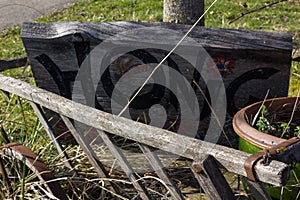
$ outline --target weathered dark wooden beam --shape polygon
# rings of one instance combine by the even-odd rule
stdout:
[[[210,155],[205,155],[202,159],[197,161],[197,160],[193,162],[193,164],[191,167],[192,170],[205,193],[212,200],[234,200],[235,198],[233,193],[230,187],[225,178],[218,167],[217,163],[214,157]]]
[[[21,58],[16,58],[4,60],[0,60],[0,71],[2,71],[10,69],[17,68],[25,66],[28,61],[27,57],[19,57]]]
[[[257,200],[272,200],[272,199],[264,187],[261,182],[255,182],[250,180],[246,178],[244,179],[246,182],[246,183],[250,189],[251,192],[253,197]]]
[[[289,163],[296,162],[300,161],[300,142],[298,142],[294,144],[290,146],[289,146],[283,150],[282,150],[276,155],[278,160],[285,163]]]
[[[166,23],[161,23],[157,22],[153,23],[137,22],[118,22],[96,23],[66,22],[44,23],[33,23],[29,22],[22,25],[22,31],[21,35],[23,40],[27,40],[33,38],[43,40],[47,39],[52,40],[59,39],[57,38],[72,36],[75,31],[89,35],[91,39],[102,41],[121,32],[139,28],[155,27],[175,30],[186,33],[190,27],[189,25]],[[272,32],[267,32],[247,30],[225,29],[201,27],[196,27],[191,33],[191,37],[204,46],[204,47],[209,48],[252,50],[267,51],[279,51],[284,54],[291,54],[290,50],[292,49],[292,36],[288,34]],[[170,40],[174,44],[174,38],[177,39],[178,37],[171,38],[168,36],[160,35],[159,38],[154,38],[152,39],[145,36],[145,42],[153,42],[157,43],[160,42],[169,44]],[[130,40],[132,39],[130,35],[122,35],[122,38]]]
[[[92,50],[108,38],[115,37],[114,44],[124,46],[133,41],[136,48],[142,49],[149,46],[155,50],[146,49],[158,61],[147,63],[157,63],[165,56],[165,52],[158,53],[162,46],[172,49],[180,39],[180,35],[185,34],[191,26],[182,24],[162,23],[122,22],[92,23],[68,22],[57,22],[55,23],[23,23],[21,37],[30,63],[37,86],[69,98],[72,93],[71,89],[78,71],[83,61]],[[183,42],[180,48],[186,48],[187,54],[202,46],[214,60],[223,60],[223,66],[209,66],[207,70],[221,71],[224,85],[226,90],[228,112],[231,116],[240,108],[256,101],[263,100],[269,89],[268,98],[283,96],[287,96],[288,92],[292,49],[292,35],[281,33],[244,30],[196,27],[188,36],[197,42],[197,47]],[[191,83],[194,78],[194,69],[187,60],[174,53],[171,57],[184,77]],[[97,100],[105,112],[111,112],[110,100],[108,89],[99,82],[97,89]],[[135,29],[146,29],[150,31],[154,29],[167,32],[171,34],[140,34],[138,43],[135,38]],[[111,76],[107,78],[107,74],[102,76],[116,84],[118,69],[113,64],[109,66]],[[232,63],[231,73],[224,72],[225,63]],[[197,95],[200,107],[204,107],[203,98],[198,91]],[[198,83],[204,89],[205,85],[204,81],[199,78]],[[201,113],[202,120],[208,113]]]
[[[166,151],[179,155],[192,160],[198,159],[201,155],[208,154],[216,158],[228,171],[244,176],[247,176],[244,167],[245,160],[251,155],[234,149],[214,144],[209,143],[178,134],[165,130],[140,123],[97,110],[91,107],[86,106],[72,101],[55,94],[33,86],[29,84],[13,78],[0,75],[0,89],[13,93],[36,103],[53,111],[71,118],[77,121],[104,131],[123,137]],[[258,162],[255,167],[255,175],[257,180],[279,186],[285,185],[287,183],[289,176],[289,169],[288,165],[277,161],[271,161],[267,167]]]

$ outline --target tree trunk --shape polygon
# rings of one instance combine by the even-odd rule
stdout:
[[[204,12],[204,0],[164,0],[164,15],[163,20],[164,22],[168,22],[186,24],[191,24],[195,23],[198,19]],[[197,25],[201,25],[204,26],[204,19],[202,19],[200,23]]]

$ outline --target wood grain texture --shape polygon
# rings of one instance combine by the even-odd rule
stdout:
[[[225,178],[219,169],[216,161],[215,158],[210,155],[205,155],[201,161],[197,161],[193,164],[197,165],[196,166],[200,164],[202,169],[202,171],[197,173],[194,169],[193,171],[196,177],[204,191],[209,197],[212,200],[231,200],[235,199],[234,195],[232,191]],[[199,163],[199,164],[194,164],[197,163]]]
[[[30,104],[38,118],[39,118],[40,123],[42,124],[44,128],[51,140],[51,141],[57,150],[58,152],[62,157],[64,165],[72,172],[74,177],[78,177],[78,174],[70,161],[68,156],[62,145],[60,143],[56,138],[51,127],[48,124],[48,122],[45,115],[42,110],[40,106],[32,102],[30,102]]]
[[[150,200],[151,198],[148,192],[143,183],[143,180],[139,178],[124,155],[120,148],[116,147],[112,140],[105,132],[101,130],[97,130],[98,133],[112,154],[116,159],[124,172],[125,172],[129,179],[131,181],[135,188],[138,192],[140,196],[143,200]]]
[[[184,197],[180,191],[180,190],[168,174],[165,168],[159,158],[154,151],[154,149],[148,146],[140,144],[140,148],[153,169],[156,172],[160,179],[164,181],[168,188],[167,188],[172,196],[173,199],[178,200],[183,200],[184,198]]]
[[[172,132],[140,123],[124,118],[100,111],[95,109],[72,101],[55,94],[30,85],[29,84],[13,78],[0,75],[0,89],[13,93],[41,105],[42,106],[60,114],[85,124],[110,133],[144,144],[188,158],[193,160],[197,159],[202,155],[207,154],[211,155],[219,161],[228,171],[244,176],[247,176],[243,166],[249,154],[230,148],[205,142],[182,135],[176,134]],[[289,169],[288,165],[277,161],[271,161],[269,166],[264,166],[258,163],[255,167],[255,173],[257,180],[279,186],[285,185],[289,177]]]
[[[33,71],[37,86],[71,99],[74,89],[74,82],[79,69],[87,55],[100,44],[113,36],[115,45],[126,46],[128,42],[133,41],[136,48],[149,46],[158,48],[154,50],[146,49],[147,54],[144,63],[157,63],[165,56],[166,52],[156,50],[162,47],[173,48],[183,34],[187,32],[190,26],[181,24],[163,23],[119,22],[95,23],[65,22],[57,22],[55,23],[23,23],[21,36]],[[180,47],[187,55],[196,48],[204,47],[209,56],[216,60],[224,57],[225,61],[233,61],[234,67],[231,74],[222,74],[222,80],[226,90],[226,94],[227,108],[228,113],[233,116],[237,110],[249,104],[263,99],[269,89],[269,98],[287,96],[290,72],[292,45],[292,36],[289,34],[246,30],[225,29],[197,27],[188,36],[197,43],[196,47],[185,41]],[[117,73],[118,69],[113,63],[109,67],[109,73],[97,78],[106,78],[104,82],[100,81],[97,86],[96,95],[91,93],[95,88],[82,89],[85,96],[95,95],[100,109],[112,113],[110,96],[121,75]],[[170,57],[178,68],[183,76],[191,85],[195,77],[193,73],[195,68],[185,59],[176,54]],[[196,87],[194,87],[201,113],[201,120],[208,116],[209,109],[205,104],[204,98]],[[206,134],[209,122],[202,121],[197,133],[202,137]],[[141,114],[141,110],[133,108],[134,112],[131,117],[134,121]],[[141,34],[139,30],[158,30],[157,34]],[[207,84],[200,77],[198,83],[201,89],[205,91]],[[140,40],[136,42],[134,35],[139,35]],[[218,70],[217,66],[212,66],[212,70]],[[95,76],[98,73],[92,72],[88,74]],[[51,119],[53,113],[46,116]],[[86,83],[92,78],[87,77]],[[209,91],[210,95],[216,91]],[[169,68],[171,62],[167,61]],[[165,34],[165,31],[172,34]],[[109,82],[109,87],[105,86]],[[149,54],[153,55],[153,59]]]
[[[83,135],[76,130],[69,118],[66,117],[62,115],[60,115],[60,116],[68,128],[70,132],[74,135],[74,137],[83,150],[85,154],[95,169],[95,170],[100,177],[104,177],[109,179],[110,177],[109,173],[106,171],[105,167],[97,157],[90,145],[88,145]],[[113,181],[112,181],[108,183],[108,187],[111,187],[111,190],[117,195],[121,194],[118,187],[117,187]]]
[[[117,34],[123,31],[140,28],[155,27],[176,30],[183,32],[186,32],[190,26],[177,24],[167,23],[122,22],[92,23],[68,22],[57,22],[53,23],[23,23],[21,37],[26,40],[31,38],[43,40],[47,39],[55,41],[55,39],[62,37],[68,38],[68,36],[73,36],[74,32],[83,33],[99,42]],[[191,37],[205,47],[209,48],[255,50],[264,51],[262,50],[278,51],[285,54],[290,54],[289,50],[293,47],[291,43],[292,39],[290,34],[246,30],[224,29],[200,27],[196,27],[191,33]],[[157,43],[158,41],[169,44],[168,41],[174,42],[171,38],[160,35],[161,38],[153,37],[155,38],[144,38],[148,41]],[[130,36],[122,35],[126,39],[132,39]]]
[[[272,200],[272,199],[264,187],[261,182],[254,182],[246,178],[244,179],[246,183],[250,189],[253,197],[258,200]]]
[[[0,60],[0,71],[4,71],[10,69],[17,68],[25,66],[28,62],[28,61],[27,57],[21,57],[12,59],[4,60]]]

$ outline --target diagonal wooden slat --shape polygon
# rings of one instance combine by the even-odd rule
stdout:
[[[146,145],[139,144],[139,146],[142,151],[154,170],[156,172],[160,179],[161,179],[165,182],[168,187],[167,189],[168,189],[173,199],[180,200],[185,198],[183,196],[179,189],[169,176],[165,169],[165,168],[159,159],[157,155],[153,152],[153,148],[150,147]]]
[[[44,128],[51,140],[53,144],[56,148],[59,154],[62,155],[63,161],[66,167],[72,172],[75,177],[78,177],[78,175],[76,171],[72,165],[69,161],[69,158],[67,154],[60,143],[55,136],[52,129],[48,124],[47,120],[40,106],[33,102],[30,102],[30,104],[40,121]]]
[[[97,130],[97,131],[102,139],[109,149],[110,151],[118,161],[122,169],[126,174],[128,177],[132,182],[132,183],[140,195],[142,199],[146,199],[144,200],[150,199],[150,197],[146,189],[139,178],[135,173],[130,164],[125,157],[122,152],[118,147],[117,149],[114,143],[113,143],[111,138],[104,132],[100,130]]]
[[[235,199],[234,195],[230,187],[225,178],[219,169],[216,162],[214,157],[210,155],[206,155],[203,159],[194,162],[192,167],[191,168],[196,177],[200,184],[200,185],[208,196],[213,200],[231,200]]]
[[[100,177],[103,177],[110,178],[110,177],[106,170],[104,166],[101,162],[102,161],[98,160],[96,155],[92,149],[87,143],[85,140],[84,136],[77,131],[70,120],[66,117],[62,115],[60,115],[60,116],[69,130],[72,134],[77,142],[81,147],[91,163]],[[113,182],[110,182],[111,187],[112,185],[113,192],[115,192],[118,194],[120,194],[120,192],[118,188]]]
[[[0,60],[0,71],[4,71],[10,69],[22,67],[28,64],[28,58],[26,57],[18,57],[20,58],[16,58],[4,60]]]
[[[250,180],[246,178],[244,178],[244,179],[246,183],[249,187],[255,199],[260,200],[272,200],[272,199],[262,184],[263,183],[258,182],[255,182]]]

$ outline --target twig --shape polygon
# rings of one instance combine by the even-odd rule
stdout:
[[[296,62],[300,62],[300,56],[296,57],[295,56],[292,60]]]
[[[296,75],[299,79],[300,78],[300,74],[298,74],[294,72],[292,73],[295,77]]]
[[[265,5],[260,7],[246,12],[242,12],[237,18],[232,19],[229,23],[230,24],[238,20],[246,15],[259,11],[272,6],[285,1],[289,1],[287,0],[279,0],[274,2],[266,4]]]
[[[300,90],[299,88],[295,103],[293,109],[290,119],[287,125],[283,131],[283,132],[281,136],[281,139],[283,137],[289,126],[293,119],[295,111],[297,107],[300,94]]]
[[[0,128],[0,136],[2,140],[2,142],[3,140],[5,144],[11,143],[10,142],[10,140],[7,133],[3,127],[2,125]]]
[[[254,117],[254,118],[251,125],[253,127],[255,124],[257,118],[266,100],[269,94],[270,90],[269,88],[262,103],[258,111]]]
[[[215,118],[219,127],[220,128],[222,133],[226,139],[229,144],[232,149],[233,147],[229,139],[224,130],[223,125],[222,125],[218,116],[213,108],[211,104],[205,95],[204,91],[200,88],[199,84],[194,80],[193,79],[193,83],[196,85],[200,92],[202,96],[208,105],[211,110],[212,114]]]

